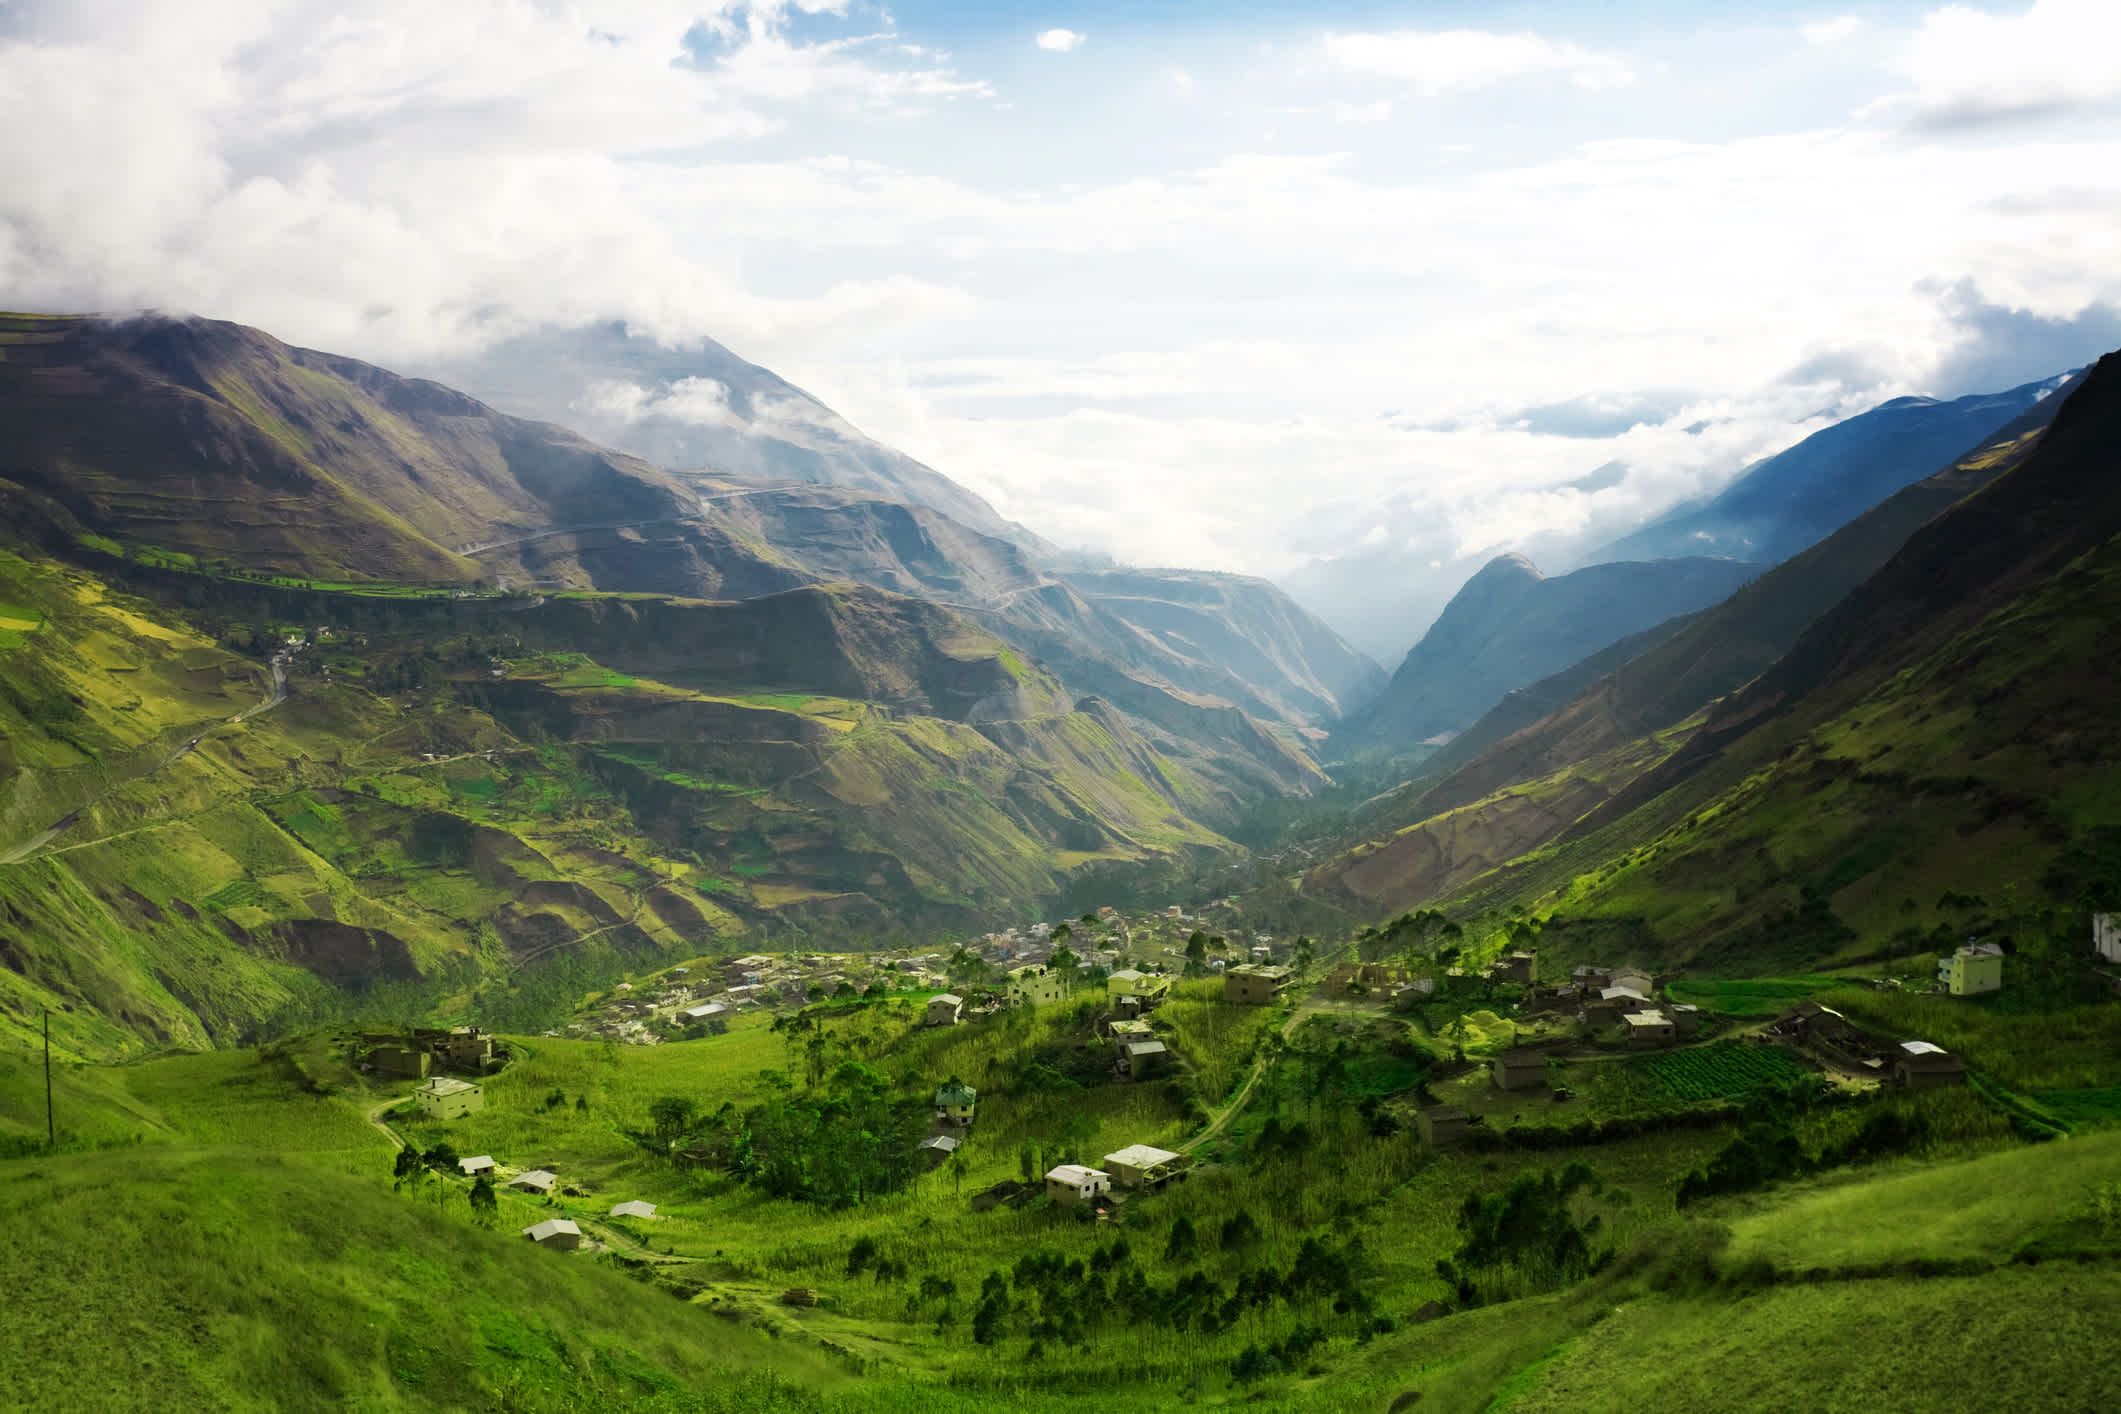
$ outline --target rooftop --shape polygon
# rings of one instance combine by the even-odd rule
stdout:
[[[1105,1156],[1105,1163],[1140,1168],[1149,1168],[1180,1158],[1179,1154],[1144,1144],[1135,1144]]]
[[[475,1085],[455,1078],[438,1076],[428,1080],[417,1088],[417,1093],[445,1096],[468,1092],[474,1092],[479,1088]]]
[[[1932,1043],[1921,1040],[1915,1040],[1902,1043],[1900,1048],[1909,1055],[1928,1055],[1933,1054],[1940,1055],[1947,1054],[1944,1049]]]
[[[959,1147],[962,1141],[954,1137],[945,1135],[937,1135],[924,1140],[919,1147],[925,1149],[930,1149],[948,1153]]]
[[[962,1006],[963,998],[955,994],[943,993],[931,997],[928,1004],[932,1006],[937,1003],[941,1003],[951,1006]]]
[[[612,1217],[650,1218],[656,1215],[656,1204],[639,1200],[634,1200],[616,1204],[609,1212]]]
[[[581,1236],[580,1228],[572,1221],[564,1218],[555,1218],[546,1220],[522,1230],[523,1235],[536,1241],[542,1241],[549,1237],[561,1234]]]
[[[1105,1171],[1078,1164],[1063,1164],[1055,1167],[1047,1172],[1045,1176],[1048,1180],[1073,1185],[1080,1185],[1095,1179],[1109,1180],[1110,1176]]]

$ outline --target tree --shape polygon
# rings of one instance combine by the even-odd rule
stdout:
[[[1299,971],[1308,971],[1312,965],[1315,958],[1314,944],[1308,936],[1299,935],[1295,950],[1295,962]]]
[[[1048,963],[1056,970],[1061,972],[1064,976],[1071,976],[1079,967],[1080,959],[1074,952],[1065,946],[1055,948]]]
[[[1054,944],[1058,947],[1066,942],[1074,934],[1070,923],[1062,922],[1053,929],[1050,936]]]
[[[667,1142],[673,1142],[687,1131],[697,1113],[697,1104],[689,1098],[680,1096],[663,1096],[650,1104],[650,1115],[656,1134]]]
[[[476,1177],[469,1195],[469,1201],[475,1219],[483,1225],[489,1225],[498,1220],[498,1205],[496,1191],[490,1175],[483,1173]]]
[[[1197,928],[1190,936],[1187,942],[1185,954],[1189,971],[1196,974],[1206,970],[1208,944],[1206,934]]]

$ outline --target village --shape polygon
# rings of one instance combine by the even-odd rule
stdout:
[[[1304,1017],[1336,1021],[1363,1016],[1451,1036],[1436,1010],[1470,987],[1509,1014],[1472,1056],[1461,1044],[1401,1106],[1422,1149],[1437,1153],[1523,1135],[1527,1118],[1550,1128],[1583,1086],[1619,1063],[1690,1054],[1692,1072],[1721,1076],[1733,1094],[1769,1075],[1809,1075],[1844,1092],[1923,1092],[1968,1084],[1966,1060],[1926,1038],[1883,1038],[1833,1007],[1805,1000],[1771,1017],[1743,1022],[1670,997],[1669,978],[1631,967],[1582,964],[1549,981],[1537,950],[1513,947],[1476,972],[1415,962],[1337,961],[1313,976],[1308,939],[1299,961],[1264,937],[1202,961],[1206,939],[1178,909],[1131,919],[1104,909],[1077,922],[994,933],[950,952],[703,958],[618,987],[558,1037],[653,1046],[722,1035],[747,1015],[790,1015],[821,1002],[891,999],[919,1032],[982,1025],[1008,1013],[1049,1012],[1085,1017],[1113,1085],[1170,1077],[1180,1061],[1158,1015],[1181,980],[1224,1007],[1271,1011],[1278,1030],[1291,1036]],[[344,1038],[362,1071],[382,1082],[415,1082],[391,1117],[433,1128],[483,1113],[486,1082],[516,1060],[509,1043],[471,1026],[354,1033]],[[1090,1160],[1076,1157],[974,1191],[972,1211],[1043,1201],[1106,1222],[1125,1222],[1124,1205],[1191,1177],[1201,1156],[1137,1139]],[[537,1246],[566,1251],[639,1248],[638,1232],[658,1219],[657,1203],[631,1196],[601,1212],[559,1207],[520,1229]],[[553,1153],[511,1164],[488,1152],[460,1158],[443,1149],[462,1180],[495,1185],[530,1203],[593,1199],[595,1186],[563,1180],[564,1160]],[[980,1119],[980,1088],[953,1074],[933,1084],[916,1158],[921,1172],[950,1166]],[[1973,940],[1939,959],[1932,992],[1975,999],[2003,986],[2005,951]],[[2103,980],[2121,960],[2121,930],[2112,914],[2095,918],[2091,964]],[[1077,943],[1104,964],[1067,961]]]

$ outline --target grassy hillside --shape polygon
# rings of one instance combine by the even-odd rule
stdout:
[[[49,1002],[68,1052],[108,1056],[143,1045],[227,1043],[275,1017],[332,1014],[359,992],[524,1023],[634,955],[692,952],[750,931],[874,939],[919,927],[969,928],[1000,912],[1028,913],[1092,874],[1147,865],[1181,873],[1231,846],[1202,821],[1237,814],[1232,788],[1095,699],[1072,704],[1051,676],[944,608],[852,586],[814,588],[732,604],[605,596],[493,601],[404,598],[165,576],[164,583],[206,591],[193,623],[81,571],[11,554],[0,560],[0,596],[12,624],[0,694],[0,908],[6,909],[0,1027],[26,1028]]]

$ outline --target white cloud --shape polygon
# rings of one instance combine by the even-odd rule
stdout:
[[[1035,40],[1036,46],[1041,50],[1064,53],[1071,52],[1081,46],[1087,37],[1082,33],[1063,28],[1054,28],[1037,33]]]
[[[1799,27],[1802,36],[1807,44],[1816,47],[1831,47],[1855,36],[1866,28],[1865,21],[1858,17],[1844,15],[1829,20],[1804,24]]]
[[[2121,98],[2121,10],[2107,0],[2038,0],[2021,14],[1996,14],[1956,4],[1927,15],[1907,46],[1899,66],[1914,87],[1899,99],[1918,125],[1934,128],[1963,128],[2052,113]]]
[[[1325,60],[1343,70],[1411,83],[1421,93],[1432,95],[1483,88],[1516,79],[1559,75],[1588,90],[1618,87],[1633,81],[1632,67],[1620,57],[1527,33],[1507,34],[1476,30],[1400,31],[1330,34],[1321,42]]]
[[[702,427],[740,427],[744,421],[731,411],[728,387],[709,377],[689,377],[678,380],[666,388],[651,390],[629,382],[602,379],[591,384],[578,404],[580,411],[622,423],[633,423],[649,417],[660,417]]]

